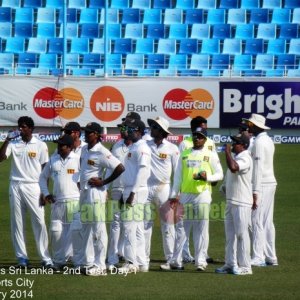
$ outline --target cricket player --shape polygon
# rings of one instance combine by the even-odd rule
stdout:
[[[48,238],[44,215],[44,208],[40,204],[40,197],[41,193],[39,185],[39,179],[42,169],[49,160],[47,144],[33,136],[34,122],[32,118],[27,116],[23,116],[18,119],[18,127],[20,131],[20,137],[13,140],[7,137],[0,149],[0,162],[6,159],[12,154],[12,161],[10,177],[9,197],[11,214],[11,228],[12,240],[19,267],[26,267],[29,263],[25,242],[26,240],[25,235],[26,211],[29,210],[35,240],[38,253],[41,259],[43,267],[52,268],[53,264],[48,251]]]
[[[255,138],[252,149],[253,167],[253,176],[252,180],[253,184],[253,200],[252,225],[252,259],[251,264],[254,266],[263,266],[268,265],[277,266],[278,263],[275,246],[275,227],[273,222],[274,206],[274,201],[277,183],[274,173],[274,159],[275,147],[273,142],[265,130],[271,129],[265,125],[266,120],[264,116],[257,114],[252,114],[248,120],[249,132],[253,134]]]
[[[250,238],[248,228],[251,221],[251,208],[253,203],[252,192],[252,186],[251,182],[252,176],[253,162],[250,153],[247,149],[250,143],[249,135],[239,133],[235,136],[231,136],[232,142],[232,146],[228,143],[225,149],[226,161],[228,169],[222,186],[225,186],[226,205],[225,218],[225,233],[226,237],[225,258],[225,265],[215,270],[216,273],[223,274],[248,275],[252,275],[250,249]],[[233,157],[231,152],[234,152]]]
[[[70,135],[63,135],[56,141],[57,145],[57,152],[53,154],[43,170],[40,177],[40,188],[46,202],[52,203],[51,208],[50,236],[52,248],[52,255],[54,264],[57,270],[61,270],[66,264],[69,258],[68,252],[71,247],[72,250],[72,240],[71,225],[75,213],[78,213],[79,203],[79,182],[80,158],[76,153],[72,151],[74,140]],[[48,187],[48,182],[51,177],[53,184],[53,193],[50,193]]]
[[[106,186],[120,175],[125,170],[122,164],[117,158],[112,155],[110,151],[103,146],[100,141],[102,132],[102,128],[99,123],[91,122],[86,125],[83,129],[85,133],[85,140],[88,144],[83,147],[81,155],[80,186],[81,190],[80,195],[80,213],[82,226],[81,233],[83,241],[83,247],[84,251],[83,258],[83,263],[86,269],[85,274],[91,276],[97,276],[106,275],[106,266],[105,262],[107,251],[107,245],[108,241],[105,220],[105,205],[107,194]],[[105,170],[112,169],[111,175],[105,178]]]
[[[176,225],[176,235],[174,252],[170,264],[161,265],[161,270],[183,270],[182,259],[182,253],[188,232],[186,232],[184,224],[184,215],[189,214],[189,219],[192,219],[193,236],[195,255],[195,265],[197,271],[205,271],[207,264],[207,252],[209,241],[209,213],[211,200],[212,183],[223,179],[223,171],[216,151],[207,150],[205,145],[207,133],[205,129],[199,127],[193,130],[193,147],[182,152],[178,164],[174,177],[174,181],[171,193],[170,199],[174,204],[174,206],[178,206],[178,202],[183,205],[184,211],[179,215],[179,219]]]
[[[160,116],[155,119],[148,119],[152,140],[148,140],[147,143],[151,151],[151,173],[148,182],[149,193],[145,208],[145,222],[144,220],[145,230],[146,254],[148,262],[150,264],[150,254],[152,230],[157,206],[159,213],[162,237],[163,241],[163,246],[165,258],[167,263],[172,259],[175,239],[174,211],[171,207],[169,201],[171,180],[177,166],[179,155],[179,150],[177,146],[166,139],[171,132],[169,130],[169,122],[163,117]]]
[[[127,128],[128,138],[132,140],[132,145],[124,161],[125,171],[122,175],[122,179],[124,184],[123,201],[123,208],[121,212],[121,216],[124,232],[124,250],[125,264],[118,271],[122,273],[126,273],[147,272],[149,268],[146,256],[145,249],[144,222],[144,208],[148,195],[148,187],[147,182],[150,175],[150,168],[151,152],[145,140],[142,139],[146,125],[141,120],[125,120],[124,124]]]

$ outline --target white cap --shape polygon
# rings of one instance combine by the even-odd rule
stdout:
[[[265,126],[266,118],[264,116],[257,114],[255,114],[253,113],[250,118],[251,119],[242,119],[244,120],[252,123],[256,126],[262,129],[268,130],[272,128]]]
[[[158,117],[154,120],[155,119],[147,119],[148,124],[151,128],[151,124],[155,123],[159,125],[164,131],[170,134],[172,133],[168,130],[169,126],[169,121],[164,118],[160,116]]]

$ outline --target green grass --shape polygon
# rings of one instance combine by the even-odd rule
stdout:
[[[149,273],[130,274],[126,277],[121,275],[109,275],[105,277],[94,277],[58,274],[52,275],[9,275],[8,266],[16,264],[10,236],[8,194],[8,181],[10,165],[9,161],[2,162],[0,167],[0,299],[3,299],[1,292],[24,291],[25,287],[17,286],[15,281],[23,278],[34,280],[32,291],[34,296],[26,299],[198,299],[202,298],[209,299],[299,299],[299,252],[300,248],[299,229],[300,220],[299,216],[300,210],[299,191],[298,187],[300,174],[298,160],[300,145],[276,145],[275,170],[278,183],[275,207],[276,244],[279,263],[279,267],[253,268],[254,274],[249,276],[218,275],[214,273],[214,269],[223,264],[224,256],[224,225],[222,219],[210,220],[210,242],[209,253],[217,262],[209,265],[207,271],[200,273],[195,271],[194,266],[187,264],[185,272],[163,272],[159,270],[159,266],[163,261],[161,236],[158,221],[155,227],[152,242],[151,268]],[[27,247],[32,265],[39,265],[39,260],[36,251],[29,218],[27,218]],[[223,200],[219,194],[217,185],[213,192],[213,203],[218,206]],[[5,280],[12,280],[13,287],[6,286]],[[49,224],[49,207],[47,207],[47,221]],[[48,144],[52,151],[53,149],[53,144]],[[7,299],[13,294],[8,294]],[[20,299],[25,299],[24,294]]]

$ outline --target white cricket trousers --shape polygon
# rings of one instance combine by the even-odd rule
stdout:
[[[56,202],[51,205],[50,237],[52,250],[52,257],[54,263],[60,265],[64,265],[73,254],[72,239],[72,233],[71,224],[74,218],[74,214],[78,212],[79,199],[73,200]]]
[[[150,262],[151,240],[153,228],[154,223],[156,215],[156,206],[158,209],[162,236],[163,242],[163,248],[166,261],[170,261],[173,255],[175,240],[174,212],[170,205],[168,201],[170,192],[170,184],[161,184],[159,185],[149,186],[149,193],[148,198],[145,205],[145,218],[144,225],[145,235],[146,255],[148,263]]]
[[[110,225],[109,243],[108,250],[108,256],[107,260],[109,265],[114,265],[119,263],[119,255],[124,257],[124,235],[122,230],[121,219],[121,215],[119,207],[119,201],[121,198],[123,193],[123,189],[112,189],[111,194],[112,201],[109,202],[112,218]]]
[[[11,217],[11,234],[16,257],[29,259],[28,258],[25,242],[25,235],[26,211],[29,210],[31,217],[31,222],[35,240],[38,253],[42,261],[46,263],[52,263],[48,250],[48,238],[44,215],[44,208],[40,206],[39,200],[40,196],[40,188],[38,183],[26,183],[11,181],[9,190],[9,194]]]
[[[107,252],[107,246],[108,240],[106,226],[105,222],[106,220],[106,209],[105,205],[106,199],[106,191],[102,191],[95,188],[89,188],[81,191],[80,196],[80,214],[82,227],[81,231],[83,252],[82,265],[86,266],[90,266],[95,265],[101,268],[105,269],[106,267],[105,261]]]
[[[273,262],[277,261],[276,251],[275,246],[275,227],[273,222],[274,208],[274,201],[276,189],[276,184],[270,185],[263,185],[260,194],[258,194],[258,205],[257,209],[252,211],[252,240],[253,244],[252,255],[252,260],[258,263],[262,263],[266,261]]]
[[[195,266],[201,265],[206,267],[207,265],[206,260],[209,242],[209,217],[211,198],[211,194],[209,191],[205,191],[200,194],[186,194],[184,193],[180,195],[180,203],[183,207],[183,212],[178,217],[178,221],[175,227],[176,233],[175,245],[173,257],[172,262],[179,266],[183,265],[182,264],[182,253],[187,233],[184,225],[185,221],[192,222],[193,234],[194,249],[195,255]]]
[[[251,207],[241,206],[235,205],[227,201],[225,213],[225,233],[226,237],[225,258],[225,264],[229,267],[240,267],[251,268],[250,247],[250,238],[248,229],[251,218]]]
[[[148,196],[148,190],[145,186],[145,188],[141,188],[136,192],[134,197],[133,206],[129,207],[124,205],[121,214],[121,218],[124,231],[124,256],[126,261],[131,263],[137,267],[142,266],[148,266],[145,250],[144,220],[144,208],[146,200]],[[132,186],[124,189],[123,198],[125,202],[132,190]]]

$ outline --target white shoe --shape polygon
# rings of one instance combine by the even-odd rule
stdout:
[[[266,265],[269,266],[278,266],[278,261],[276,260],[272,261],[266,261]]]
[[[139,268],[139,272],[149,272],[149,266],[147,265],[140,265]]]
[[[160,269],[166,271],[172,270],[177,271],[183,271],[184,269],[184,267],[173,263],[165,263],[167,264],[160,265]]]
[[[124,263],[122,267],[118,268],[118,273],[120,274],[122,274],[126,273],[124,274],[132,273],[136,274],[138,272],[138,268],[131,263]]]
[[[251,268],[248,268],[242,267],[240,268],[234,268],[233,270],[233,274],[236,275],[252,275],[252,271]]]
[[[118,269],[115,265],[111,264],[107,266],[108,271],[110,272],[114,271]]]
[[[106,276],[107,274],[107,273],[106,269],[101,268],[97,266],[93,266],[89,268],[86,271],[86,275],[89,276]]]
[[[198,265],[197,266],[197,271],[205,271],[206,267],[206,265],[204,264],[200,264]]]
[[[267,264],[263,261],[259,261],[254,259],[251,260],[251,265],[257,267],[265,267],[266,265]]]
[[[223,266],[219,268],[215,269],[215,273],[222,274],[233,274],[233,268],[230,267],[226,265]]]

